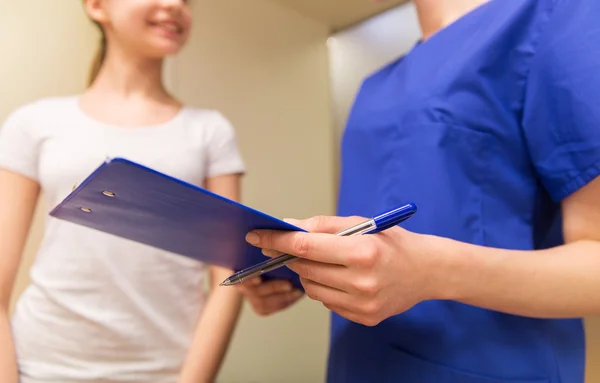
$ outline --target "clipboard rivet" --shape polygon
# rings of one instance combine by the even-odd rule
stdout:
[[[103,195],[110,197],[115,197],[115,194],[113,192],[109,191],[105,191],[104,190]]]
[[[81,207],[80,210],[85,211],[83,212],[90,213],[91,211],[91,209],[87,207]]]

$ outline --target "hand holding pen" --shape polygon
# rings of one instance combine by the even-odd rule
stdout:
[[[365,222],[365,217],[317,217],[303,221],[289,221],[309,232],[285,232],[258,230],[248,234],[247,240],[250,244],[262,248],[267,255],[276,252],[292,255],[298,259],[285,265],[300,275],[303,286],[308,297],[321,302],[329,309],[353,321],[367,325],[375,325],[387,318],[405,311],[423,300],[439,298],[443,295],[438,289],[436,267],[430,267],[438,252],[435,248],[440,245],[433,237],[412,233],[397,226],[392,227],[375,235],[340,236],[329,233],[337,233]]]

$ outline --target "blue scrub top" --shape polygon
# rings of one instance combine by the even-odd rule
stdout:
[[[484,246],[524,250],[541,249],[562,244],[560,201],[600,174],[600,0],[491,0],[415,47],[409,53],[366,79],[357,95],[343,139],[341,188],[338,214],[370,216],[413,200],[420,212],[401,225],[411,231],[441,236]],[[576,383],[584,381],[585,345],[581,319],[557,320],[532,319],[482,309],[451,301],[427,301],[374,327],[361,326],[333,313],[328,374],[328,383],[378,382],[421,383],[535,383],[550,382]]]

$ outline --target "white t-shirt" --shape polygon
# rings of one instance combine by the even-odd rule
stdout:
[[[19,300],[12,323],[22,383],[127,382],[175,383],[205,301],[204,285],[206,266],[189,258],[169,253],[47,216],[45,235],[30,274],[32,283]],[[143,127],[120,127],[102,123],[91,118],[80,109],[77,96],[44,99],[25,105],[11,114],[0,131],[0,166],[38,180],[50,210],[108,157],[124,157],[199,186],[205,178],[230,173],[244,173],[244,165],[239,153],[233,128],[219,112],[185,107],[168,123]]]

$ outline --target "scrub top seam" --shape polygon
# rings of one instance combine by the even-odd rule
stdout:
[[[524,74],[524,80],[523,87],[520,98],[521,112],[520,118],[521,136],[524,137],[523,126],[524,111],[525,101],[527,97],[530,76],[533,65],[539,57],[538,54],[538,49],[546,36],[547,29],[558,6],[561,0],[552,0],[552,6],[547,9],[543,23],[539,27],[536,34],[536,38],[532,40],[532,52],[527,61],[526,70]]]
[[[591,181],[599,175],[600,175],[600,158],[598,158],[592,165],[581,171],[575,176],[570,178],[561,188],[561,189],[552,196],[554,200],[558,203]]]
[[[547,9],[545,17],[540,25],[538,29],[536,38],[532,40],[532,44],[533,52],[530,57],[530,65],[526,66],[529,68],[526,75],[527,83],[531,72],[531,68],[533,63],[538,57],[538,49],[541,44],[546,36],[546,32],[548,31],[549,25],[560,4],[562,0],[552,0],[552,6]]]

